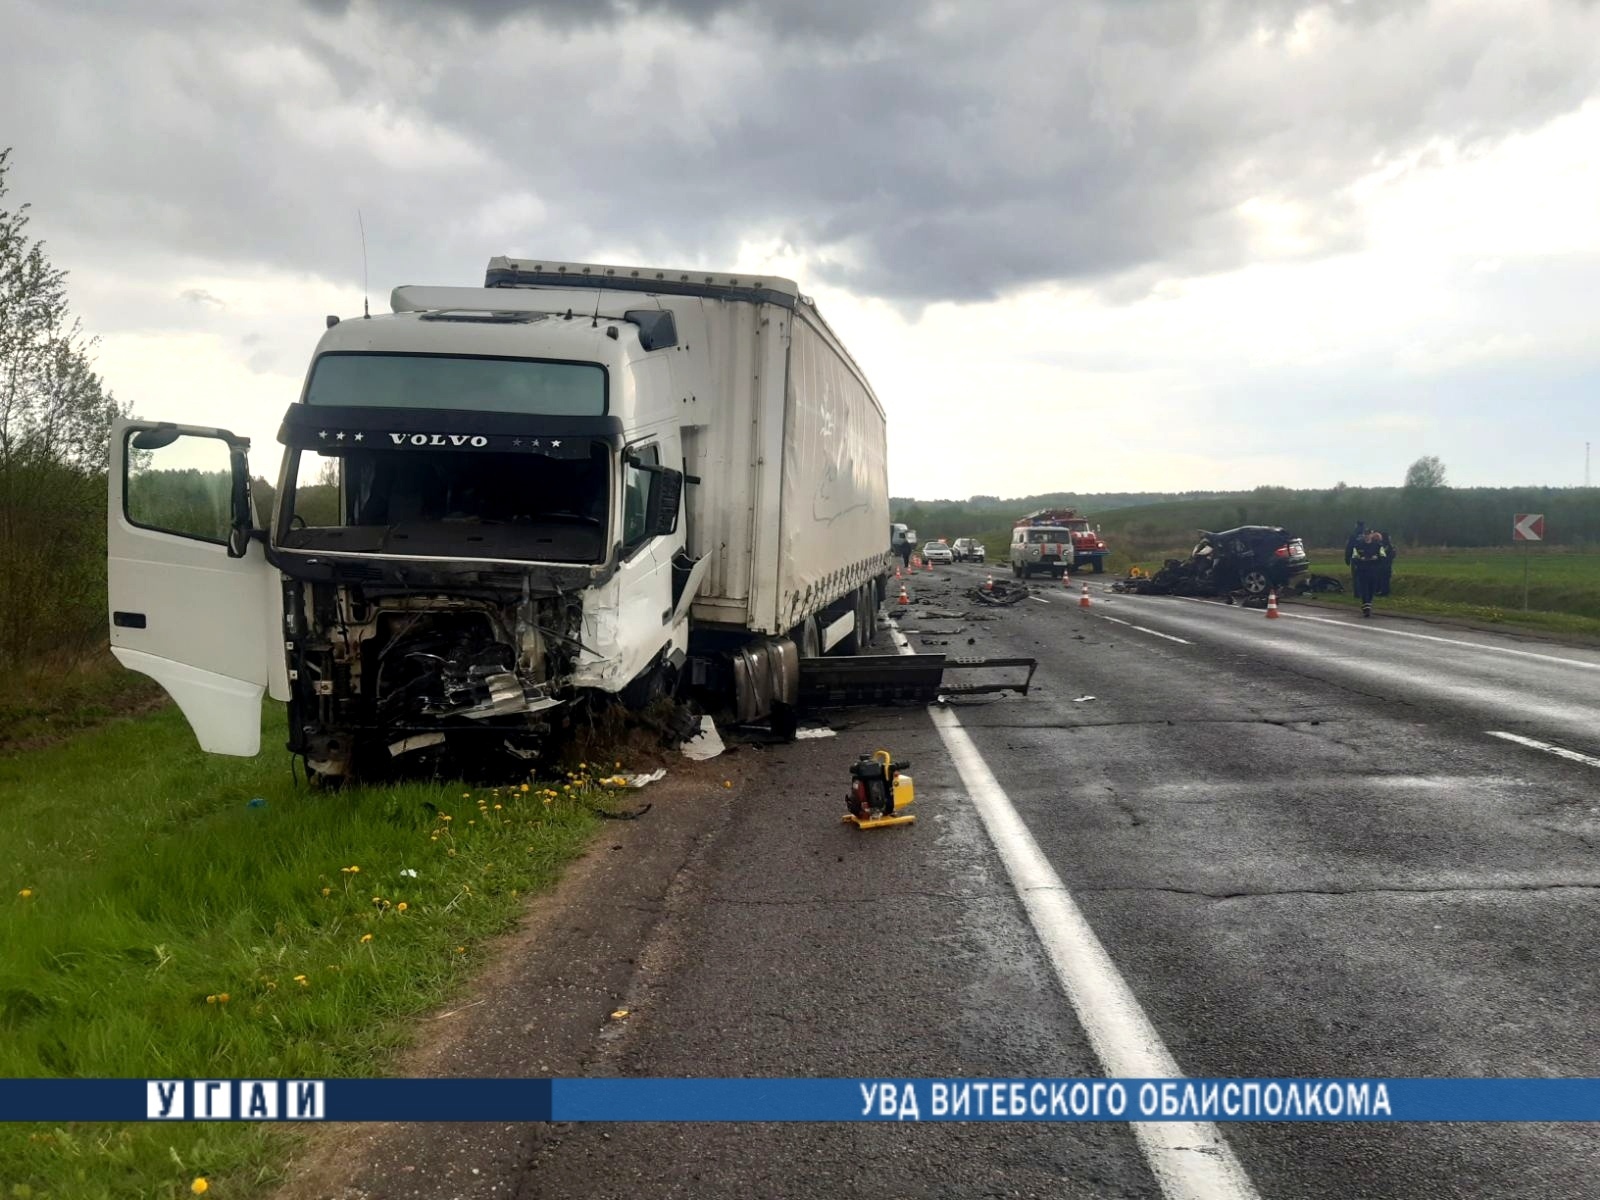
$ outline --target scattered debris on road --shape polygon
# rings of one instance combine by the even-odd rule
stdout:
[[[691,761],[705,761],[716,757],[724,752],[725,746],[710,715],[701,715],[698,733],[684,740],[680,747],[680,752]]]
[[[1030,594],[1030,589],[1024,585],[1005,580],[999,580],[994,583],[992,590],[981,586],[971,589],[969,594],[983,604],[994,606],[1014,605]]]

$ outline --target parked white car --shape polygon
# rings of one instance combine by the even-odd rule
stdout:
[[[975,538],[959,538],[952,544],[952,554],[955,561],[959,562],[968,561],[982,564],[986,561],[986,549],[983,542]]]
[[[953,563],[954,558],[950,547],[941,541],[929,541],[923,546],[922,556],[926,562],[947,565]]]

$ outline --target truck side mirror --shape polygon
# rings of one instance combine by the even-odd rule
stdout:
[[[648,500],[645,521],[647,536],[653,537],[671,534],[676,531],[684,481],[684,473],[667,468],[659,468],[651,472],[653,478]]]
[[[227,551],[230,558],[242,558],[247,551],[254,523],[250,493],[250,476],[248,458],[248,441],[241,440],[230,445],[230,458],[232,471],[231,522],[227,543]]]

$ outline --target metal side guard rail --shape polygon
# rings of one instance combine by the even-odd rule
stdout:
[[[828,708],[892,704],[930,704],[939,698],[1013,691],[1027,696],[1038,661],[1031,657],[952,658],[939,654],[916,654],[810,658],[799,661],[799,703],[802,708]],[[1011,678],[967,682],[947,681],[949,674],[988,672],[1010,673]]]

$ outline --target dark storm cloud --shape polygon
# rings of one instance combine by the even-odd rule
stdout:
[[[271,9],[170,0],[137,9],[0,0],[0,24],[29,32],[0,49],[0,112],[23,113],[13,185],[63,226],[136,250],[359,278],[355,209],[364,210],[374,277],[464,282],[490,253],[509,251],[582,259],[617,246],[666,264],[727,263],[743,239],[784,242],[811,257],[821,278],[905,303],[983,299],[1042,280],[1082,283],[1115,295],[1136,294],[1153,279],[1215,272],[1267,257],[1319,257],[1361,244],[1363,231],[1352,185],[1374,169],[1446,146],[1481,148],[1575,108],[1596,92],[1600,34],[1594,7],[1566,4],[1456,7],[1374,0],[1351,3],[995,0],[981,4],[679,0],[408,3],[398,6],[334,0]],[[1275,219],[1293,236],[1265,236]]]

